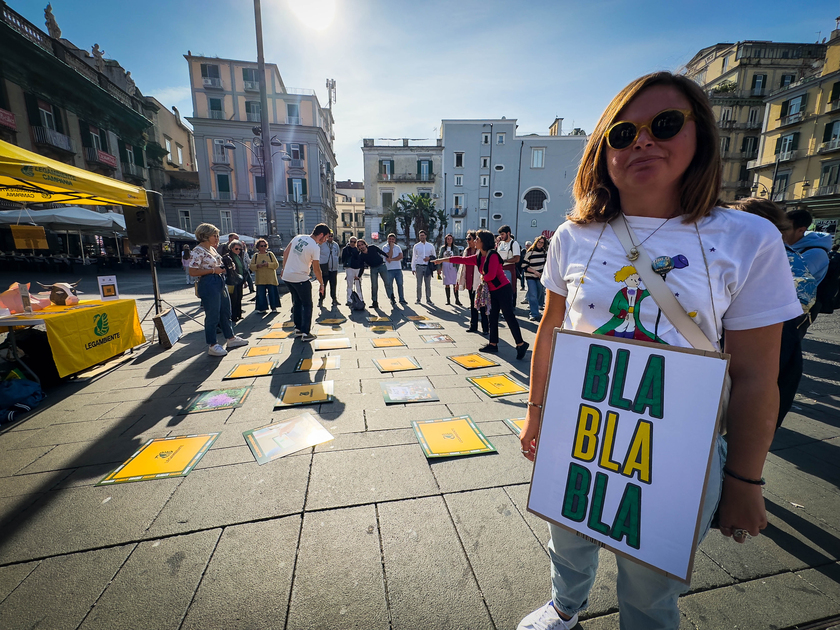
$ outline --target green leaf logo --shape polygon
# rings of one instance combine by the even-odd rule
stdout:
[[[34,175],[34,168],[31,166],[24,166],[22,167],[21,168],[21,173],[25,176],[30,176],[30,177]]]
[[[103,313],[102,314],[94,315],[94,319],[95,327],[94,331],[97,336],[103,336],[109,333],[109,327],[107,314]]]

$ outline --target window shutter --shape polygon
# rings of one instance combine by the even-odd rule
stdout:
[[[825,125],[825,127],[822,141],[823,143],[828,142],[831,140],[832,131],[834,127],[834,122],[830,122]]]
[[[800,134],[799,132],[795,132],[793,135],[791,146],[791,151],[794,151],[798,149],[799,140]]]
[[[808,99],[808,95],[807,93],[801,96],[800,112],[804,115],[807,104]]]
[[[752,78],[752,80],[751,89],[755,89],[757,83],[757,79],[758,75],[754,74]]]
[[[419,177],[421,174],[421,162],[419,159],[417,162],[417,176]]]
[[[91,147],[92,143],[90,129],[90,125],[83,120],[79,118],[80,133],[82,140],[83,147]]]
[[[125,144],[122,140],[118,140],[118,151],[119,157],[121,162],[128,162],[127,150],[126,149]]]
[[[293,181],[290,177],[287,180],[287,191],[289,196],[293,196],[294,194],[293,185]]]
[[[31,126],[41,126],[42,124],[40,119],[40,115],[36,97],[29,93],[24,93],[27,112]]]
[[[305,144],[300,144],[299,147],[300,154],[300,158],[301,160],[305,160]]]
[[[781,137],[780,137],[776,139],[774,154],[778,155],[780,153],[781,143]]]
[[[390,160],[390,172],[392,175],[395,174],[394,165],[394,160]]]
[[[782,103],[781,107],[781,111],[780,118],[784,118],[787,114],[789,109],[789,105],[790,101],[788,100]]]
[[[384,162],[383,160],[379,160],[379,174],[381,175],[385,174],[384,166]]]
[[[64,130],[61,109],[53,105],[52,108],[56,131],[63,134],[65,133]]]
[[[143,148],[136,146],[133,147],[134,153],[135,164],[139,166],[145,167],[146,165],[143,153]]]
[[[108,144],[107,139],[107,130],[100,128],[99,135],[101,143],[102,151],[109,152]]]
[[[305,178],[301,180],[302,184],[302,193],[303,197],[308,195],[307,186],[307,181]]]
[[[830,97],[830,101],[835,101],[840,99],[840,81],[838,81],[833,84]]]

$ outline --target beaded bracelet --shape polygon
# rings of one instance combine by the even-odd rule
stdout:
[[[731,470],[724,466],[723,471],[726,475],[743,482],[754,485],[764,486],[766,482],[763,477],[758,480],[749,479],[741,476],[731,471]]]
[[[531,401],[527,401],[527,406],[537,408],[541,410],[543,409],[543,405],[535,403]]]

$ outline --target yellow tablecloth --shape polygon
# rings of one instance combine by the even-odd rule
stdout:
[[[121,299],[105,302],[94,300],[85,300],[74,306],[51,306],[30,316],[16,316],[21,325],[27,325],[27,320],[35,319],[44,321],[55,364],[61,377],[79,372],[145,342],[145,337],[140,326],[135,299]]]

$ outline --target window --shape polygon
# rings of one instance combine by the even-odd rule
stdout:
[[[751,107],[749,111],[748,118],[748,122],[752,124],[756,124],[759,122],[760,108],[756,107]]]
[[[417,172],[418,176],[421,181],[430,181],[432,173],[432,164],[430,160],[418,160],[417,165]]]
[[[754,74],[752,78],[752,86],[751,91],[753,96],[759,96],[763,95],[767,80],[767,74]]]
[[[168,161],[172,161],[172,142],[170,138],[164,137],[165,144],[165,148],[167,152],[167,156],[166,157]]]
[[[453,207],[457,209],[461,209],[464,205],[464,195],[460,194],[454,194],[453,197]]]
[[[821,149],[834,149],[840,147],[840,120],[834,120],[836,121],[831,121],[825,125]]]
[[[381,191],[382,209],[390,209],[393,204],[393,191]]]
[[[292,125],[301,125],[300,114],[300,109],[299,104],[295,103],[286,103],[287,115],[287,124]]]
[[[213,119],[224,119],[223,104],[222,99],[218,98],[208,98],[210,118]]]
[[[729,122],[732,118],[732,107],[721,107],[720,123]]]
[[[362,213],[355,213],[355,223],[358,224],[363,224],[364,222],[364,218]]]
[[[176,144],[177,156],[178,164],[183,164],[183,147],[180,145]]]
[[[264,200],[266,195],[266,188],[265,177],[262,175],[254,175],[254,188],[256,200]]]
[[[504,145],[505,143],[505,133],[497,133],[496,136],[496,144],[499,145]]]
[[[490,164],[490,158],[488,157],[481,157],[480,160],[480,164],[481,164],[480,168],[485,169],[489,168]]]
[[[533,211],[540,211],[545,209],[545,203],[547,200],[547,195],[542,189],[533,189],[528,191],[527,191],[523,197],[526,203],[526,209]]]
[[[179,210],[179,228],[185,231],[192,233],[193,229],[191,224],[190,211],[188,210]]]
[[[486,145],[490,145],[490,140],[491,134],[489,133],[482,133],[482,144]]]
[[[799,133],[797,132],[782,136],[777,138],[774,152],[776,155],[780,155],[780,159],[784,160],[793,158],[791,152],[796,151],[798,147]]]
[[[505,168],[505,166],[501,164],[498,164],[494,166],[494,169],[497,171],[503,171]]]
[[[544,164],[545,148],[532,148],[531,155],[531,168],[544,168]]]
[[[482,229],[487,229],[487,218],[485,217],[480,217],[479,220],[479,228]]]
[[[786,87],[792,83],[793,83],[795,79],[795,75],[791,74],[782,74],[779,87],[782,88]]]
[[[307,184],[306,179],[300,178],[288,178],[287,191],[289,197],[300,203],[307,194]]]
[[[39,99],[37,100],[40,121],[42,126],[55,131],[56,129],[56,123],[52,105]]]
[[[258,73],[257,69],[251,68],[242,68],[242,74],[244,85],[244,90],[255,90],[259,89],[259,82]]]
[[[357,234],[357,238],[360,239],[364,239],[365,237],[365,232],[363,231],[358,231]]]
[[[342,234],[342,241],[343,243],[347,243],[352,236],[352,232],[348,231],[343,231]]]
[[[464,164],[464,152],[455,152],[454,155],[454,168],[463,168]]]
[[[501,191],[495,191],[492,195],[496,198],[502,198],[504,195],[505,194]]]
[[[230,200],[231,198],[230,176],[226,173],[216,173],[217,193],[217,198],[221,200]]]
[[[353,219],[353,214],[351,213],[342,213],[342,223],[344,227],[348,226],[352,223]]]
[[[729,151],[730,143],[730,136],[725,136],[720,138],[720,151],[723,156]]]
[[[89,130],[91,145],[94,149],[99,150],[104,150],[101,136],[100,131],[97,127],[89,126]]]
[[[482,210],[487,210],[489,201],[487,198],[484,198],[479,200],[479,209]]]
[[[221,223],[220,228],[221,234],[228,234],[233,232],[232,221],[232,212],[229,210],[221,210],[220,215]]]
[[[303,159],[303,152],[302,145],[295,143],[287,145],[289,146],[289,151],[290,155],[293,160],[299,160]]]
[[[488,187],[489,185],[489,176],[487,175],[484,175],[480,176],[480,186],[483,187]]]
[[[219,66],[214,64],[201,64],[201,76],[204,78],[211,78],[220,79],[220,75]]]
[[[784,102],[782,105],[782,117],[787,116],[789,121],[793,123],[793,117],[798,114],[802,115],[805,104],[805,94],[787,101],[787,109]]]
[[[246,101],[245,103],[246,117],[247,121],[256,122],[260,122],[260,103],[257,101]]]
[[[394,160],[379,160],[379,168],[380,180],[387,181],[391,180],[394,173]]]
[[[728,68],[728,64],[729,60],[728,56],[722,57],[721,73],[725,73],[726,72]]]
[[[214,139],[213,144],[213,161],[217,163],[228,163],[228,158],[225,147],[226,141],[223,139]],[[171,147],[169,142],[167,139],[167,150],[171,152]],[[171,156],[169,158],[171,161]]]
[[[463,186],[463,175],[455,175],[454,178],[454,185],[457,186]]]
[[[455,220],[453,223],[453,235],[456,240],[463,238],[463,222],[460,220]]]
[[[419,190],[418,188],[418,193],[420,197],[428,199],[431,199],[431,192],[429,191]]]
[[[823,166],[820,178],[819,187],[820,189],[830,186],[836,186],[840,180],[840,164],[836,163],[828,164]]]
[[[744,136],[742,143],[742,152],[746,154],[753,154],[757,152],[758,144],[758,138],[753,136]]]
[[[263,210],[264,211],[258,211],[258,233],[261,235],[265,235],[269,233],[267,217],[267,213]]]
[[[773,184],[773,201],[780,201],[784,200],[784,196],[789,184],[789,174],[786,173],[777,175]]]

